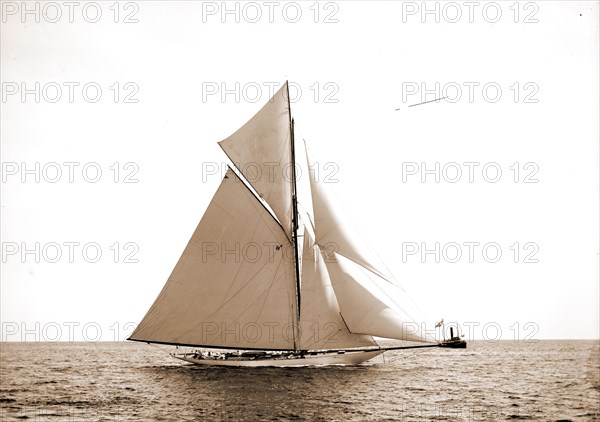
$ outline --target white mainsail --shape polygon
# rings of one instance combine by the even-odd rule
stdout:
[[[311,173],[306,188],[308,197],[302,208],[307,226],[294,230],[297,219],[296,181],[291,178],[288,170],[295,165],[293,129],[286,83],[250,121],[220,144],[241,175],[229,169],[166,284],[148,312],[131,336],[131,340],[170,344],[237,349],[288,350],[331,350],[368,348],[377,345],[372,336],[412,341],[432,341],[419,331],[410,300],[354,228],[337,214],[340,209],[330,198],[323,185],[319,185]],[[304,239],[303,245],[295,244],[298,235]]]
[[[290,350],[294,348],[295,292],[293,253],[288,238],[278,223],[230,168],[162,291],[146,315],[132,335],[130,339],[152,342],[247,349]]]

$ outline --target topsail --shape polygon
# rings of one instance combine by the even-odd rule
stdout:
[[[236,167],[264,201],[269,205],[287,233],[292,233],[292,201],[290,112],[287,87],[287,82],[254,117],[232,135],[218,143]]]

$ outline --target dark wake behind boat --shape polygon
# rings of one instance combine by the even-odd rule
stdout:
[[[306,150],[301,151],[304,160],[297,160],[287,81],[283,86],[257,114],[234,134],[219,143],[234,165],[228,169],[219,187],[163,289],[129,340],[198,348],[194,352],[173,354],[177,358],[197,364],[225,366],[290,366],[356,364],[372,359],[387,350],[422,347],[465,347],[466,343],[458,338],[439,343],[423,332],[410,299],[353,227],[342,219],[338,208],[326,192],[326,184],[319,182],[313,172],[307,170],[308,181],[296,176],[299,168],[314,168]],[[373,336],[415,342],[412,346],[380,347]],[[310,194],[299,200],[298,185],[300,181],[307,183]]]

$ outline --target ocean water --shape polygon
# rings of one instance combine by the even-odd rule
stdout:
[[[490,342],[470,342],[467,350],[427,349],[386,352],[384,356],[364,365],[345,367],[285,368],[212,368],[190,365],[174,359],[167,354],[175,348],[127,342],[111,343],[0,343],[0,421],[26,420],[45,421],[154,421],[219,420],[302,420],[495,421],[499,420],[582,421],[600,420],[600,346],[598,341],[580,341]]]

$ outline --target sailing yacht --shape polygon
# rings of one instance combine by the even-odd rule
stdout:
[[[225,366],[291,366],[357,364],[367,361],[391,349],[423,347],[463,347],[467,344],[457,337],[447,342],[437,342],[423,329],[411,300],[353,226],[344,219],[341,209],[327,192],[327,184],[319,181],[309,169],[314,164],[305,147],[297,150],[287,81],[261,110],[236,132],[219,144],[232,163],[164,287],[128,340],[196,348],[189,353],[172,353],[174,357],[194,364]],[[373,337],[411,341],[409,346],[381,347]],[[299,197],[301,183],[309,194]]]

